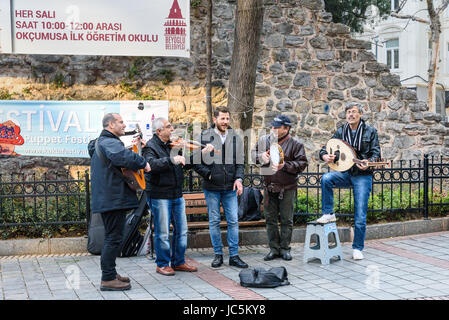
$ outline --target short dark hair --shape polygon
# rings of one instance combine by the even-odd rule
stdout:
[[[218,117],[220,112],[223,113],[229,113],[230,115],[230,112],[228,108],[223,106],[220,106],[215,109],[213,114],[216,119]]]

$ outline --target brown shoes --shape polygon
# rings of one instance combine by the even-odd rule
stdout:
[[[116,277],[116,279],[109,281],[101,281],[100,291],[122,291],[131,289],[131,285],[129,283],[120,281]]]
[[[116,279],[123,282],[130,283],[130,279],[127,277],[123,277],[118,274],[117,273]]]
[[[168,266],[167,266],[160,268],[161,267],[156,267],[156,272],[166,276],[171,276],[175,274],[174,270],[170,267]]]
[[[193,266],[189,265],[186,263],[183,264],[175,267],[174,266],[174,270],[177,271],[192,272],[196,272],[197,270],[197,268]]]
[[[182,264],[182,265],[171,268],[170,266],[166,266],[161,268],[160,267],[156,267],[156,272],[161,274],[163,275],[170,276],[175,274],[175,271],[190,272],[196,272],[197,270],[197,268],[186,263]]]

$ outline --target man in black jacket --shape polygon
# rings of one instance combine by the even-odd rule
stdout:
[[[185,157],[181,153],[182,150],[170,147],[170,135],[174,129],[170,123],[164,118],[156,118],[153,123],[154,135],[147,143],[143,150],[143,154],[150,164],[152,171],[145,175],[146,181],[146,190],[148,197],[148,201],[154,216],[156,266],[156,272],[168,276],[174,275],[175,271],[196,272],[197,268],[186,263],[185,260],[185,253],[187,246],[187,223],[185,211],[185,202],[182,193],[183,182],[184,178],[183,167],[188,170],[192,165],[186,165]],[[170,221],[173,226],[173,239],[172,244],[170,247]]]
[[[201,133],[201,144],[207,145],[203,152],[194,155],[195,171],[204,178],[203,187],[208,208],[210,237],[214,249],[215,257],[211,265],[216,268],[223,264],[223,247],[220,228],[220,203],[222,203],[227,223],[227,238],[229,249],[229,265],[241,268],[246,268],[249,266],[238,257],[238,201],[237,196],[241,194],[243,190],[244,166],[244,159],[243,140],[229,127],[230,115],[229,110],[224,107],[218,107],[214,112],[213,120],[215,125]],[[201,160],[195,155],[202,155]]]
[[[321,180],[322,198],[322,210],[323,216],[316,221],[323,223],[337,221],[333,212],[333,188],[353,188],[355,212],[354,219],[353,260],[360,260],[364,258],[362,252],[364,245],[366,226],[366,221],[368,202],[372,187],[372,172],[367,165],[369,159],[375,160],[380,158],[381,154],[377,131],[374,127],[369,126],[361,119],[363,112],[362,106],[358,103],[348,103],[345,109],[347,123],[337,129],[332,138],[344,140],[352,146],[357,154],[357,158],[363,160],[363,164],[357,164],[347,171],[343,172],[334,171],[324,174]],[[320,151],[320,158],[327,163],[331,163],[335,161],[335,155],[328,155],[325,146]]]
[[[105,232],[104,248],[101,252],[101,266],[102,274],[100,291],[109,291],[127,290],[131,288],[129,278],[120,276],[116,271],[115,262],[118,255],[127,211],[138,207],[138,200],[134,191],[130,189],[118,172],[114,171],[111,167],[132,169],[136,171],[143,168],[147,173],[151,170],[150,165],[146,162],[144,157],[138,155],[125,147],[119,137],[124,135],[126,126],[121,116],[115,113],[107,113],[103,119],[103,129],[97,141],[98,150],[96,150],[95,140],[91,141],[88,146],[91,162],[91,175],[92,213],[101,213],[104,224]]]

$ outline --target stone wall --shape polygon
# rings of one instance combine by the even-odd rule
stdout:
[[[391,74],[386,65],[377,63],[374,56],[369,52],[370,43],[353,39],[347,26],[332,23],[330,13],[325,12],[322,0],[265,0],[265,13],[261,48],[259,56],[253,124],[255,129],[266,128],[277,113],[285,113],[294,120],[294,133],[304,142],[309,159],[316,162],[318,149],[344,121],[344,103],[350,101],[357,101],[364,105],[364,119],[378,129],[384,157],[390,159],[419,159],[426,153],[449,158],[449,125],[437,114],[429,112],[426,103],[418,101],[415,92],[401,87],[399,76]],[[205,40],[206,18],[205,0],[191,10],[191,54],[190,58],[27,55],[0,55],[0,99],[46,100],[128,100],[161,99],[170,101],[169,117],[173,123],[200,121],[206,122],[205,103],[206,47]],[[228,83],[233,44],[235,0],[214,0],[213,21],[213,85],[212,100],[214,106],[227,104],[226,88]],[[62,165],[85,165],[89,162],[84,159],[53,159],[24,157],[1,162],[1,171],[39,166],[58,168]]]

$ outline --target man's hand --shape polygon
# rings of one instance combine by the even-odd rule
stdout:
[[[362,160],[363,164],[358,164],[357,162],[356,166],[360,169],[363,170],[367,170],[369,166],[368,167],[368,162],[370,162],[366,159]]]
[[[266,164],[270,162],[270,157],[268,151],[267,151],[263,153],[262,153],[261,157],[263,164]]]
[[[241,181],[238,178],[234,183],[233,189],[234,191],[237,187],[237,194],[238,196],[242,194],[243,190],[243,186]]]
[[[326,154],[322,156],[323,160],[327,163],[330,164],[328,163],[333,163],[335,159],[335,157],[337,156],[333,155]]]
[[[206,147],[201,151],[203,155],[211,152],[214,150],[214,146],[211,144],[206,144]]]
[[[151,170],[151,168],[148,162],[147,162],[145,167],[144,170],[146,172],[150,172]]]
[[[281,164],[276,165],[274,164],[272,165],[272,169],[275,171],[283,170],[281,169],[284,167],[285,163],[283,163]]]
[[[184,167],[185,165],[185,157],[180,155],[178,155],[173,158],[173,161],[175,165],[182,164]]]

